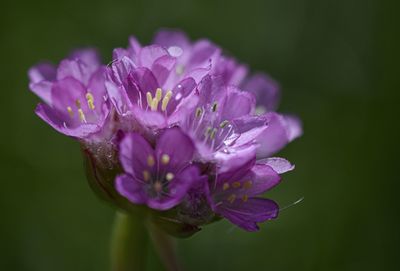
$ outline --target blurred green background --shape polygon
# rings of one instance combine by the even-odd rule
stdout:
[[[398,223],[399,178],[397,172],[399,126],[399,47],[398,41],[400,21],[395,1],[351,0],[264,0],[230,1],[210,0],[188,1],[114,1],[51,0],[1,1],[1,21],[0,110],[1,129],[0,244],[0,270],[76,270],[108,270],[108,245],[114,210],[96,198],[86,183],[78,144],[53,130],[32,113],[39,99],[28,91],[27,69],[36,62],[46,59],[57,62],[75,47],[91,45],[98,47],[106,61],[110,60],[112,47],[127,46],[128,35],[133,34],[146,44],[159,27],[176,27],[187,31],[191,38],[208,37],[255,70],[268,72],[281,83],[283,91],[281,111],[296,113],[304,120],[305,135],[290,145],[280,154],[296,164],[296,170],[284,176],[286,180],[269,195],[284,207],[304,196],[303,202],[282,211],[278,220],[264,224],[260,233],[247,233],[232,227],[228,222],[220,222],[204,228],[202,232],[187,240],[179,241],[180,254],[188,270],[400,270],[398,258],[400,238]],[[149,257],[151,270],[163,270],[152,252]]]

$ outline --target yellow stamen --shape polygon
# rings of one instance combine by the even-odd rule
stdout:
[[[79,117],[79,118],[81,122],[85,122],[86,124],[86,120],[85,115],[82,109],[80,108],[78,109]]]
[[[237,181],[233,182],[232,186],[235,188],[239,188],[241,185],[241,183]]]
[[[150,108],[152,104],[152,96],[150,92],[148,92],[146,93],[147,103]]]
[[[171,181],[174,177],[174,174],[169,172],[170,173],[167,173],[165,178],[166,178],[167,181]]]
[[[162,101],[162,108],[161,106],[162,111],[166,111],[167,106],[172,96],[172,91],[169,90],[165,95]]]
[[[158,101],[155,97],[152,101],[151,106],[151,110],[153,111],[157,111],[159,100]]]
[[[242,196],[242,200],[243,202],[247,202],[248,198],[248,194],[247,196],[246,194]]]
[[[224,121],[220,123],[220,128],[225,128],[229,123],[229,121],[225,120]]]
[[[155,162],[154,157],[151,155],[150,154],[147,158],[147,162],[148,166],[152,167],[153,165],[154,167]]]
[[[147,181],[145,182],[149,181],[150,177],[150,175],[149,171],[145,170],[143,171],[143,175],[144,181]]]
[[[94,99],[93,95],[89,92],[86,94],[87,104],[88,102],[88,107],[92,110],[96,109],[95,108],[94,103]]]
[[[216,112],[217,110],[217,106],[218,106],[217,102],[214,102],[212,106],[212,112]]]
[[[67,110],[71,118],[73,118],[74,114],[71,107],[69,106],[68,105]]]
[[[158,99],[156,100],[161,101],[162,95],[162,89],[161,88],[157,88],[156,90],[155,99]]]
[[[195,115],[196,117],[200,117],[202,113],[202,109],[198,107],[196,110]]]
[[[77,108],[81,108],[81,103],[79,99],[78,99],[75,101]]]
[[[246,189],[250,189],[252,186],[252,181],[250,180],[248,181],[246,181],[243,185],[244,188]]]
[[[166,165],[168,164],[170,160],[170,156],[167,154],[163,154],[161,158],[161,163],[165,165]]]
[[[214,139],[215,135],[217,131],[217,128],[215,128],[211,131],[210,138],[213,139]]]
[[[212,130],[212,127],[207,127],[204,135],[205,135],[207,138]]]
[[[231,204],[235,201],[236,197],[236,195],[235,194],[232,194],[228,197],[227,201],[231,203]]]
[[[224,183],[223,186],[223,191],[224,191],[228,190],[230,186],[229,183]]]

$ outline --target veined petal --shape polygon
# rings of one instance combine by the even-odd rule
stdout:
[[[138,179],[143,179],[143,172],[155,166],[155,159],[154,152],[152,148],[148,142],[140,135],[136,133],[129,133],[122,139],[119,145],[119,158],[122,165],[125,171]],[[153,162],[149,161],[150,158]]]
[[[279,206],[273,201],[268,199],[258,198],[249,198],[245,203],[240,200],[236,200],[233,204],[222,204],[217,207],[216,211],[224,217],[234,224],[247,231],[258,231],[259,229],[257,223],[263,222],[267,220],[275,219],[278,215],[279,211]]]

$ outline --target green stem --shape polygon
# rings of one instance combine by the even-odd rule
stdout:
[[[139,216],[132,216],[128,214],[120,212],[116,212],[115,222],[112,235],[111,248],[111,271],[144,271],[146,268],[148,237],[147,231],[145,227],[143,218]]]
[[[163,231],[155,225],[151,223],[148,223],[148,227],[149,233],[155,249],[160,259],[167,271],[184,271],[179,263],[176,253],[176,245],[173,239]]]

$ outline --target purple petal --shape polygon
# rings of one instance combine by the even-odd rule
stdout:
[[[53,84],[51,92],[52,107],[56,109],[63,113],[66,119],[69,117],[67,107],[71,107],[73,110],[76,106],[76,103],[79,99],[82,109],[86,112],[88,108],[86,102],[85,93],[86,95],[86,88],[82,84],[82,83],[71,77],[59,80]]]
[[[142,125],[147,128],[154,129],[161,129],[166,127],[167,123],[166,117],[159,112],[157,111],[148,111],[144,110],[137,106],[133,105],[131,111],[132,109],[132,113],[137,121]]]
[[[119,158],[122,165],[125,171],[135,177],[139,179],[143,178],[143,172],[151,167],[148,163],[149,156],[155,159],[154,152],[152,148],[148,142],[140,135],[136,133],[129,133],[122,139],[119,145]]]
[[[164,48],[158,45],[151,45],[142,48],[139,55],[140,66],[145,67],[151,69],[151,68],[156,60],[164,56],[169,56],[168,51]]]
[[[83,49],[79,49],[74,51],[70,54],[69,59],[74,60],[78,59],[80,60],[88,66],[92,67],[97,68],[101,65],[101,61],[100,56],[97,50],[93,48],[87,48]]]
[[[28,73],[29,79],[30,77],[30,84],[32,84],[40,82],[45,80],[46,81],[51,81],[55,80],[56,76],[56,69],[54,65],[49,63],[41,63],[29,69]]]
[[[302,128],[302,124],[300,120],[297,116],[287,115],[282,116],[284,117],[286,123],[286,127],[289,141],[291,141],[301,136],[303,132]]]
[[[268,199],[258,198],[251,198],[244,202],[240,200],[236,200],[233,204],[222,204],[217,207],[216,211],[231,222],[236,225],[247,231],[258,231],[259,229],[257,223],[263,222],[267,220],[275,219],[278,215],[279,211],[279,206],[273,201]]]
[[[157,158],[158,156],[160,160],[163,154],[169,155],[170,160],[167,167],[172,169],[176,172],[191,161],[193,157],[195,148],[193,143],[191,139],[184,133],[178,128],[169,128],[162,134],[158,140],[156,148]]]
[[[60,64],[57,70],[57,80],[61,80],[65,78],[71,77],[81,82],[85,85],[88,83],[89,79],[94,71],[97,70],[97,67],[92,67],[88,66],[82,61],[78,59],[74,60],[70,60],[66,59],[68,60],[63,60]]]
[[[256,149],[255,145],[249,145],[247,146],[243,146],[236,148],[227,148],[224,150],[219,151],[215,154],[214,158],[217,162],[219,166],[219,173],[228,172],[234,170],[241,167],[251,161],[255,159]]]
[[[168,48],[173,46],[177,46],[181,48],[182,50],[186,50],[190,46],[190,42],[185,33],[180,31],[172,30],[162,30],[157,33],[156,34],[153,40],[154,43],[162,46],[166,48]]]
[[[67,123],[63,121],[63,117],[55,110],[44,104],[39,104],[36,109],[35,112],[38,116],[56,130],[61,133],[65,135],[77,138],[82,139],[86,138],[93,134],[97,133],[102,128],[98,125],[94,124],[82,124],[77,126],[75,125],[69,127]]]
[[[162,85],[165,83],[170,74],[172,69],[175,67],[176,59],[176,58],[169,55],[165,55],[155,60],[151,67],[151,69],[159,84]]]
[[[280,98],[280,88],[277,82],[267,75],[265,74],[256,74],[251,77],[241,88],[252,93],[256,96],[257,101],[257,105],[263,107],[265,110],[265,112],[268,112],[276,110],[278,106]]]
[[[49,81],[42,81],[35,83],[31,83],[29,86],[32,92],[34,93],[40,98],[47,104],[50,105],[52,104],[51,97],[51,90],[53,83]]]
[[[268,158],[257,161],[258,164],[264,164],[270,166],[276,173],[281,174],[292,170],[296,167],[287,160],[283,158],[277,157],[270,157],[272,158]]]
[[[128,80],[131,84],[127,90],[127,93],[131,100],[133,104],[137,102],[138,98],[138,93],[141,92],[143,104],[145,102],[145,98],[146,92],[151,92],[153,97],[154,97],[156,90],[159,86],[159,84],[150,69],[144,68],[136,68],[128,75]]]
[[[222,119],[227,120],[232,120],[249,114],[253,111],[255,106],[255,102],[254,97],[250,94],[239,90],[233,87],[228,87],[228,95],[225,101],[223,106]]]
[[[271,112],[266,114],[265,117],[267,118],[268,126],[266,130],[262,134],[258,136],[257,140],[260,145],[257,151],[257,156],[260,158],[267,157],[278,151],[284,147],[289,142],[290,138],[289,137],[290,135],[288,131],[286,119],[283,116],[276,113]]]
[[[131,202],[135,204],[145,204],[147,200],[147,197],[145,193],[143,185],[140,180],[138,180],[128,174],[118,175],[115,181],[115,187],[117,191]]]
[[[169,193],[165,197],[152,199],[148,199],[148,204],[150,208],[161,210],[166,210],[176,206],[181,202],[186,195],[188,191],[197,181],[201,181],[199,174],[199,169],[195,166],[189,166],[182,171],[170,182],[169,187]]]
[[[202,68],[210,67],[214,64],[215,64],[221,52],[221,49],[208,40],[200,40],[193,44],[193,45],[191,53],[191,56],[188,61],[187,66],[187,70],[190,71],[194,69],[196,67],[204,67]]]
[[[251,196],[255,196],[263,193],[271,189],[277,185],[281,181],[281,177],[274,171],[272,167],[262,164],[255,164],[248,175],[244,177],[241,181],[245,182],[250,179],[252,183],[251,188],[245,189],[245,193]]]

